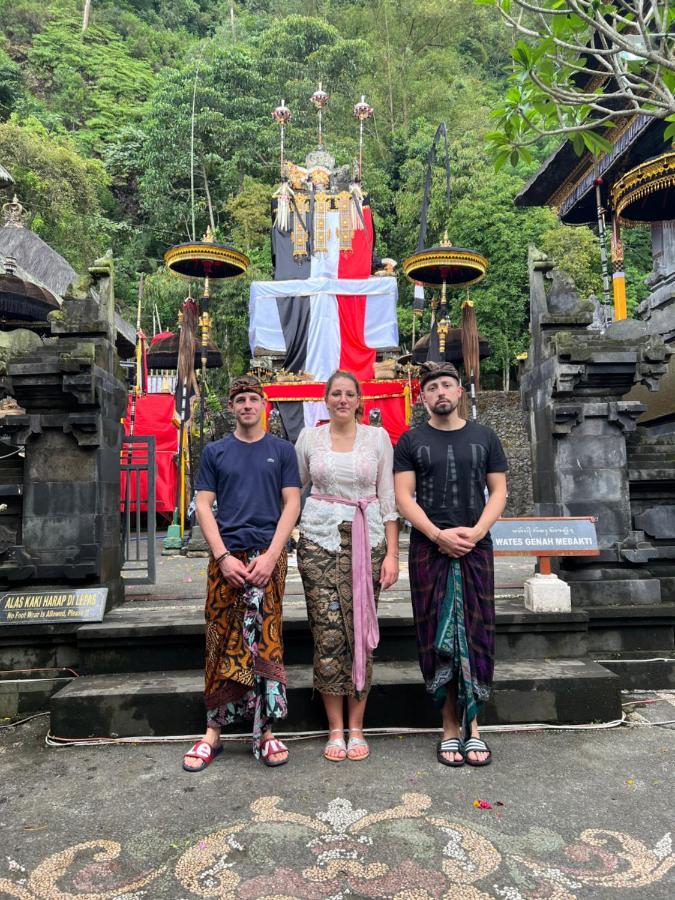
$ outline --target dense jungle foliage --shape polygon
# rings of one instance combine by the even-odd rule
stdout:
[[[143,326],[151,333],[154,308],[164,328],[172,326],[187,284],[165,273],[161,259],[168,246],[192,237],[191,132],[194,99],[194,216],[197,238],[209,224],[209,197],[219,239],[241,248],[253,261],[247,278],[270,277],[269,200],[278,179],[279,132],[269,113],[284,98],[294,114],[287,133],[287,157],[300,163],[316,143],[316,114],[308,100],[320,80],[332,97],[325,119],[326,143],[341,164],[353,162],[359,134],[351,109],[363,93],[376,112],[366,127],[364,178],[376,216],[377,253],[401,260],[416,249],[426,154],[439,121],[447,122],[452,170],[452,207],[447,215],[442,167],[436,166],[429,217],[429,244],[448,230],[453,243],[479,250],[490,259],[489,275],[473,292],[480,327],[494,351],[484,368],[498,387],[528,341],[527,245],[535,242],[572,273],[582,293],[601,292],[598,242],[589,229],[563,227],[549,209],[516,210],[512,199],[554,146],[542,146],[529,162],[496,171],[483,143],[510,68],[511,36],[493,10],[466,0],[261,0],[93,0],[88,27],[83,31],[83,0],[0,0],[0,162],[14,174],[18,196],[31,215],[30,226],[80,270],[111,246],[116,259],[117,291],[123,313],[133,322],[140,275],[144,275]],[[216,340],[225,353],[227,374],[245,369],[248,359],[246,324],[247,284],[240,280],[216,288],[213,304]],[[626,235],[626,263],[630,309],[644,296],[643,278],[650,267],[647,235],[638,229]],[[410,345],[412,290],[401,278],[400,324],[402,345]]]

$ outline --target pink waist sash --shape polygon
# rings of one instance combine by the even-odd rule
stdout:
[[[379,644],[379,628],[374,597],[371,552],[366,507],[378,499],[375,495],[357,500],[350,500],[338,496],[312,493],[311,498],[319,500],[356,507],[352,527],[352,575],[354,630],[354,649],[352,677],[356,690],[361,691],[365,687],[367,658]]]

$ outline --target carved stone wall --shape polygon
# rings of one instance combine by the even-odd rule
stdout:
[[[571,585],[573,604],[581,606],[659,603],[662,598],[661,581],[673,564],[675,546],[666,546],[636,528],[631,509],[631,484],[635,474],[629,470],[627,438],[635,432],[636,422],[646,407],[640,402],[625,397],[635,383],[657,391],[671,352],[660,336],[650,332],[650,327],[633,319],[614,323],[602,331],[589,328],[593,320],[593,304],[579,299],[571,285],[556,275],[550,262],[533,248],[530,252],[530,349],[521,380],[521,392],[528,415],[532,450],[534,503],[537,515],[596,515],[600,557],[572,558],[563,561],[561,573]],[[662,520],[664,509],[650,515],[649,526],[654,529],[653,519]],[[651,564],[659,564],[665,571],[652,571]]]
[[[23,413],[0,419],[0,443],[23,450],[23,471],[14,473],[17,487],[10,525],[0,535],[0,587],[52,587],[59,584],[107,586],[109,606],[122,600],[119,488],[122,428],[120,421],[127,397],[114,345],[114,300],[111,258],[104,258],[90,270],[91,278],[85,289],[66,296],[62,309],[50,315],[52,338],[5,360],[0,389],[14,397]]]
[[[478,421],[491,428],[497,433],[504,448],[509,463],[508,484],[508,499],[504,516],[524,516],[533,515],[531,448],[527,430],[527,416],[523,409],[519,392],[515,391],[480,391],[477,398]]]

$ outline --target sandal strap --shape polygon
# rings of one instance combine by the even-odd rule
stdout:
[[[442,740],[439,745],[439,750],[442,752],[463,752],[462,740],[455,738]]]
[[[184,757],[189,758],[194,758],[209,762],[217,750],[213,747],[206,741],[197,741],[188,752],[184,754]]]
[[[350,737],[348,741],[348,748],[358,747],[362,746],[367,747],[368,745],[366,739],[360,738]]]
[[[261,743],[261,754],[263,758],[267,757],[269,755],[275,755],[282,752],[287,752],[288,748],[283,743],[283,742],[275,738],[269,738]]]
[[[338,739],[333,739],[326,742],[325,749],[333,749],[346,750],[346,745],[343,737]]]
[[[464,746],[467,752],[471,751],[476,752],[490,752],[488,745],[481,739],[472,737],[465,741]]]

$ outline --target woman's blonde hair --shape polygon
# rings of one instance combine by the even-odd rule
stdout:
[[[355,418],[358,424],[361,422],[364,411],[361,386],[359,381],[353,373],[345,370],[337,370],[330,375],[326,383],[324,395],[324,401],[327,400],[334,381],[339,378],[345,378],[349,380],[354,384],[359,402],[355,411]]]

